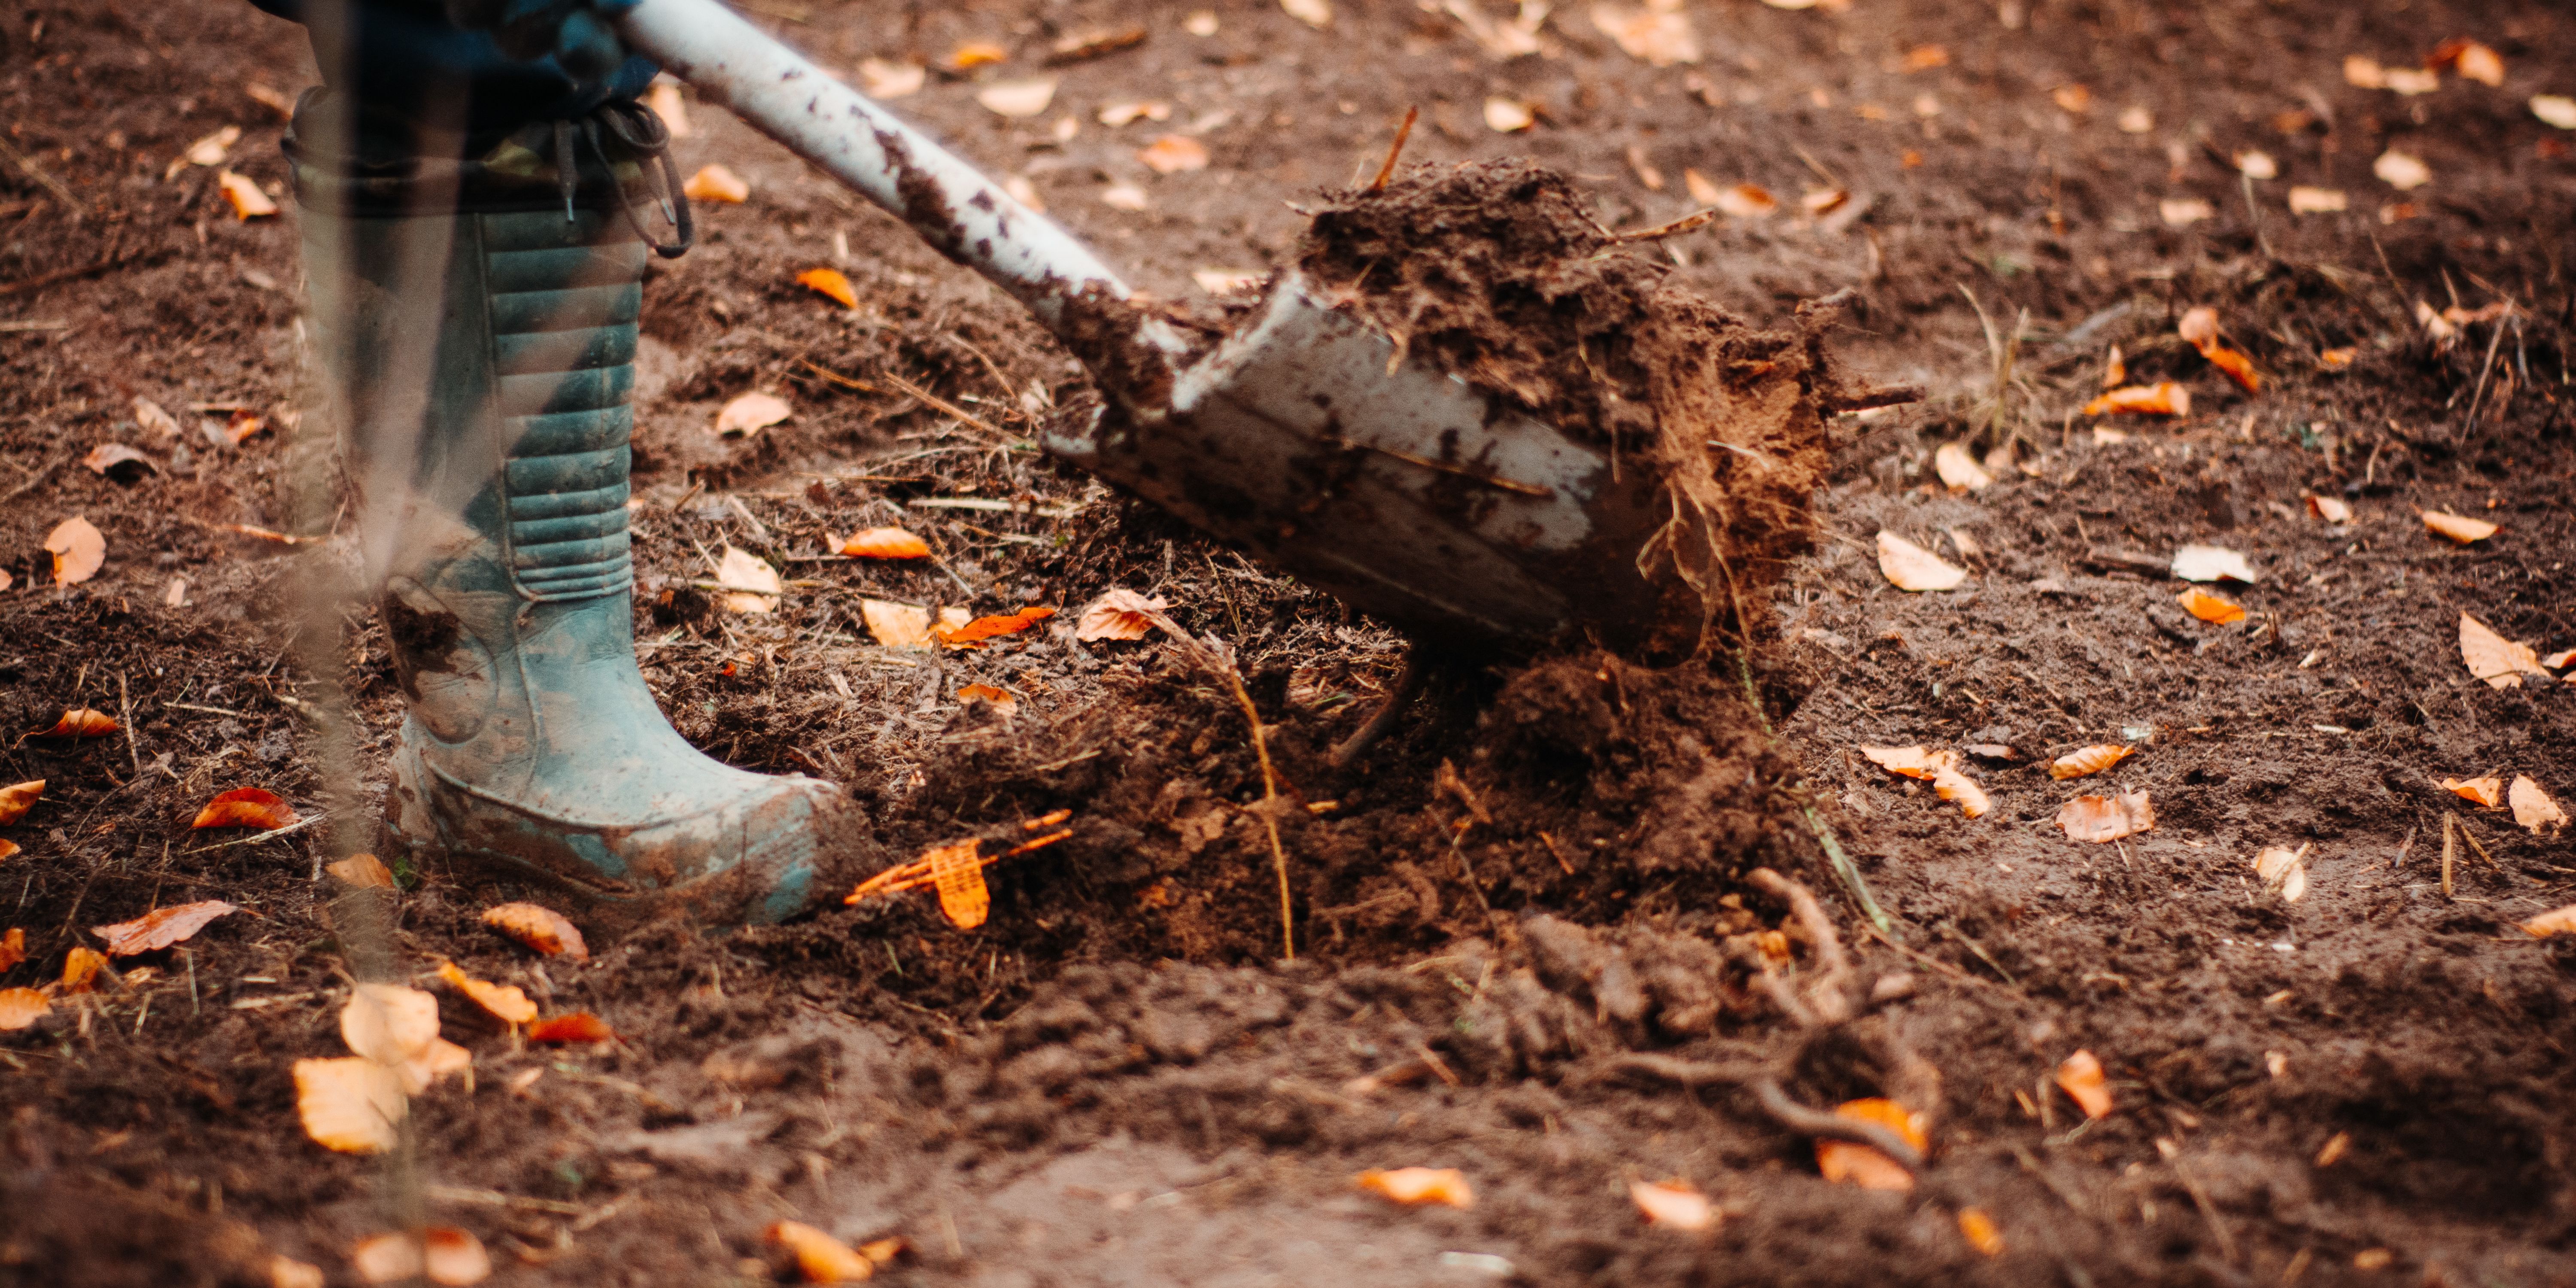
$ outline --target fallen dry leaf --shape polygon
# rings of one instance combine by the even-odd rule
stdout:
[[[2326,522],[2339,525],[2351,523],[2354,513],[2349,504],[2339,498],[2314,494],[2305,496],[2306,507],[2312,516]]]
[[[2427,68],[2449,67],[2463,77],[2493,87],[2500,87],[2505,77],[2505,68],[2501,56],[2492,48],[2480,42],[2464,39],[2454,39],[2441,43],[2427,59]]]
[[[132,466],[145,470],[157,470],[157,463],[150,457],[134,448],[119,443],[101,443],[83,457],[81,464],[99,476],[108,476],[121,467],[127,467],[127,478],[137,477],[139,472]]]
[[[268,1277],[268,1288],[325,1288],[327,1280],[324,1272],[319,1266],[293,1259],[282,1254],[273,1254],[266,1266]]]
[[[1329,28],[1334,20],[1335,12],[1330,0],[1279,0],[1281,10],[1306,25],[1319,29]]]
[[[874,1275],[874,1263],[838,1239],[815,1227],[798,1222],[781,1220],[773,1223],[764,1231],[765,1242],[789,1251],[796,1259],[801,1277],[808,1283],[834,1283],[864,1281]]]
[[[724,438],[745,436],[789,419],[793,413],[791,406],[782,399],[768,393],[755,391],[742,394],[724,403],[714,423],[715,432]]]
[[[2131,385],[2109,391],[2090,401],[2082,408],[2082,415],[2097,416],[2117,413],[2183,416],[2190,413],[2190,397],[2187,389],[2174,382],[2159,382],[2152,385]]]
[[[2439,784],[2442,788],[2486,808],[2495,808],[2503,798],[2504,784],[2500,776],[2489,775],[2465,780],[2446,778]]]
[[[2536,781],[2525,775],[2517,775],[2510,788],[2508,797],[2516,822],[2537,836],[2547,836],[2564,829],[2570,818]]]
[[[2411,154],[2390,149],[2377,158],[2373,165],[2373,173],[2387,184],[2402,191],[2414,189],[2430,182],[2432,176],[2428,166],[2420,159]]]
[[[1948,563],[1932,553],[1884,529],[1877,534],[1878,560],[1882,573],[1891,584],[1901,590],[1912,592],[1943,591],[1957,587],[1967,579],[1966,571]]]
[[[1655,1183],[1632,1181],[1628,1189],[1632,1200],[1649,1223],[1655,1226],[1689,1232],[1703,1231],[1715,1226],[1718,1215],[1715,1205],[1705,1194],[1685,1182],[1677,1181]]]
[[[1114,209],[1131,212],[1141,212],[1150,206],[1150,197],[1143,189],[1134,185],[1121,183],[1102,189],[1098,197],[1102,203]]]
[[[968,647],[984,640],[1022,632],[1055,615],[1055,608],[1034,604],[1012,614],[978,617],[957,626],[936,625],[932,627],[932,635],[942,643],[954,648]]]
[[[452,962],[443,962],[437,972],[441,979],[464,994],[494,1016],[511,1025],[522,1025],[534,1021],[538,1015],[537,1007],[518,987],[493,983],[472,977]]]
[[[245,409],[236,408],[230,412],[221,432],[230,444],[237,446],[266,429],[268,425],[267,419]]]
[[[995,114],[1014,119],[1033,117],[1045,112],[1051,103],[1058,83],[1054,76],[1020,80],[996,82],[979,91],[975,96],[978,103]]]
[[[326,865],[326,871],[349,887],[392,889],[396,887],[394,875],[386,865],[372,854],[360,853]]]
[[[2308,847],[2304,845],[2297,850],[2279,846],[2271,846],[2260,849],[2251,864],[2267,890],[2279,893],[2285,902],[2295,903],[2303,897],[2307,887],[2307,872],[2304,860]]]
[[[12,927],[4,935],[0,935],[0,971],[6,971],[27,960],[25,946],[25,934],[23,928]]]
[[[1484,122],[1490,130],[1502,133],[1513,133],[1527,130],[1534,124],[1536,116],[1530,105],[1518,100],[1500,97],[1490,97],[1485,100],[1482,111]]]
[[[2211,203],[2197,198],[2168,198],[2159,201],[2158,211],[2160,219],[2170,227],[2186,227],[2213,218],[2216,212]]]
[[[2535,675],[2544,681],[2555,679],[2538,662],[2537,651],[2526,645],[2505,639],[2464,611],[2459,622],[2459,649],[2464,662],[2473,675],[2496,689],[2515,685],[2523,674]]]
[[[52,1005],[50,997],[36,989],[19,987],[0,990],[0,1032],[18,1031],[30,1027],[50,1013]]]
[[[2214,344],[2203,350],[2203,357],[2249,392],[2260,391],[2261,376],[2247,355],[2223,345]]]
[[[2348,207],[2348,198],[2342,190],[2307,186],[2292,186],[2287,193],[2287,207],[2293,214],[2315,214],[2344,212]]]
[[[855,532],[839,545],[837,553],[847,557],[882,559],[912,559],[929,557],[932,553],[926,542],[919,536],[899,527],[878,527]]]
[[[775,609],[786,588],[775,568],[762,559],[727,543],[715,571],[716,582],[722,589],[722,603],[728,611],[740,614],[765,614]]]
[[[904,97],[919,91],[926,82],[927,68],[917,63],[892,62],[875,58],[867,58],[860,61],[857,67],[863,93],[870,98],[882,100]]]
[[[959,72],[968,71],[978,67],[1006,62],[1009,58],[1009,51],[999,44],[990,41],[970,40],[958,44],[942,64],[949,70]]]
[[[84,946],[75,946],[68,951],[60,979],[62,991],[66,993],[86,993],[94,990],[96,977],[109,961],[104,954]]]
[[[174,417],[152,400],[138,396],[133,401],[131,406],[139,425],[165,442],[180,436],[180,426]]]
[[[2133,753],[2134,748],[2127,745],[2103,744],[2083,747],[2060,757],[2051,763],[2049,772],[2052,779],[2063,780],[2091,775],[2108,769]]]
[[[1155,619],[1166,612],[1168,605],[1161,597],[1149,598],[1126,588],[1113,588],[1085,607],[1077,618],[1076,639],[1082,642],[1109,640],[1141,640],[1156,627]]]
[[[2088,1119],[2098,1119],[2111,1113],[2113,1099],[2102,1065],[2090,1050],[2078,1050],[2061,1062],[2054,1074],[2055,1082],[2082,1110]]]
[[[1954,763],[1937,768],[1932,778],[1936,794],[1940,799],[1958,804],[1964,816],[1973,819],[1988,813],[1992,804],[1981,786],[1968,777]]]
[[[1700,51],[1692,25],[1679,0],[1647,0],[1643,7],[1633,8],[1622,5],[1594,4],[1589,13],[1593,25],[1629,56],[1656,68],[1699,61]],[[1473,9],[1473,4],[1461,4],[1456,9]]]
[[[957,690],[953,696],[962,703],[982,701],[1000,710],[1007,712],[1015,709],[1018,697],[1009,691],[995,686],[977,683],[963,686]]]
[[[213,920],[238,910],[237,906],[218,900],[208,900],[160,908],[131,921],[92,928],[108,955],[118,957],[131,956],[166,948],[189,939]]]
[[[184,160],[201,167],[214,167],[222,164],[228,157],[231,148],[242,137],[242,129],[237,125],[227,125],[194,141],[184,151]]]
[[[2218,340],[2218,322],[2216,309],[2206,306],[2197,306],[2186,311],[2178,321],[2176,329],[2177,335],[2196,349],[2204,351]]]
[[[2576,97],[2544,94],[2532,96],[2528,101],[2528,106],[2533,115],[2545,123],[2562,130],[2576,130]]]
[[[1136,153],[1139,160],[1155,173],[1165,175],[1207,169],[1211,159],[1207,148],[1196,139],[1180,134],[1165,134]]]
[[[2069,839],[2105,843],[2153,829],[2155,820],[2149,793],[2139,791],[2109,796],[2080,796],[2065,803],[2057,816],[2057,821]]]
[[[396,1125],[407,1115],[407,1101],[398,1075],[391,1069],[360,1055],[339,1058],[297,1060],[293,1067],[300,1119],[309,1137],[329,1150],[347,1153],[376,1153],[392,1148],[398,1139]]]
[[[66,710],[53,727],[27,735],[31,737],[56,738],[98,737],[112,735],[121,728],[115,720],[94,709],[80,708]]]
[[[535,903],[513,902],[489,908],[481,917],[482,922],[544,956],[563,956],[574,962],[587,962],[590,958],[580,931],[560,914]]]
[[[2561,933],[2576,933],[2576,904],[2541,914],[2521,924],[2521,928],[2534,937],[2544,938]],[[5,1001],[0,1001],[0,1014],[5,1014]],[[9,993],[26,993],[33,990],[9,990]],[[0,999],[7,999],[8,993],[0,993]],[[4,1023],[0,1023],[0,1028],[9,1027]]]
[[[1957,1218],[1957,1224],[1963,1238],[1976,1251],[1989,1258],[1999,1256],[2006,1248],[1995,1222],[1984,1210],[1974,1207],[1960,1209]]]
[[[191,824],[191,828],[248,827],[263,831],[275,830],[296,823],[300,818],[290,805],[273,792],[257,788],[239,788],[220,793],[203,806]]]
[[[1361,1172],[1355,1179],[1356,1186],[1402,1204],[1413,1205],[1436,1203],[1463,1209],[1472,1207],[1475,1201],[1472,1188],[1460,1170],[1452,1168],[1433,1168],[1416,1166],[1389,1170],[1371,1169]]]
[[[857,299],[854,287],[846,275],[834,268],[818,267],[799,272],[794,280],[797,284],[834,300],[847,309],[857,309]]]
[[[2325,349],[2318,354],[2320,366],[2329,371],[2341,371],[2350,368],[2357,356],[2357,349],[2349,346]]]
[[[904,649],[927,649],[933,646],[932,615],[928,609],[912,605],[872,599],[862,599],[862,616],[870,632],[882,647]]]
[[[1067,33],[1051,43],[1048,62],[1055,64],[1066,64],[1089,60],[1136,46],[1144,42],[1150,34],[1145,27],[1087,27]]]
[[[928,864],[942,911],[951,923],[961,929],[972,929],[984,923],[989,911],[989,891],[982,874],[983,864],[978,855],[979,842],[971,840],[935,847],[925,853],[922,860]]]
[[[1213,295],[1222,296],[1253,293],[1268,279],[1268,272],[1260,270],[1224,269],[1203,269],[1192,272],[1193,281],[1202,289]]]
[[[0,860],[5,860],[20,852],[20,848],[16,843],[0,837]]]
[[[278,206],[256,182],[247,177],[225,169],[219,173],[218,180],[222,193],[234,210],[238,220],[246,222],[250,220],[275,216],[278,212]]]
[[[532,1042],[553,1044],[594,1043],[613,1040],[616,1034],[608,1023],[588,1011],[575,1011],[537,1021],[527,1027],[526,1036]]]
[[[679,83],[665,76],[651,84],[645,96],[645,104],[662,122],[672,138],[690,138],[694,132],[690,123]],[[291,117],[291,105],[287,114]]]
[[[2260,181],[2267,181],[2277,177],[2278,169],[2275,159],[2268,153],[2258,150],[2245,150],[2234,155],[2233,162],[2239,172],[2249,178]]]
[[[1941,445],[1934,454],[1935,471],[1943,483],[1955,492],[1979,490],[1993,484],[1993,476],[1978,463],[1963,442],[1949,442]]]
[[[2259,580],[2242,553],[2228,548],[2202,544],[2190,544],[2178,547],[2171,563],[2171,575],[2184,580],[2198,582],[2232,581],[2251,585]]]
[[[2497,524],[2440,511],[2420,511],[2420,516],[2429,531],[2464,545],[2471,544],[2492,537],[2499,529]]]
[[[1854,1142],[1820,1139],[1815,1143],[1819,1172],[1829,1182],[1849,1182],[1865,1190],[1910,1191],[1914,1186],[1913,1174],[1875,1148]],[[1836,1116],[1874,1123],[1891,1129],[1919,1151],[1927,1145],[1921,1115],[1912,1113],[1893,1099],[1869,1098],[1846,1102],[1835,1107]]]
[[[101,569],[104,559],[104,539],[98,529],[84,518],[75,517],[58,524],[46,537],[42,547],[52,554],[52,570],[57,585],[75,584],[89,580]]]
[[[2541,665],[2547,668],[2556,669],[2568,668],[2572,664],[2576,664],[2576,649],[2568,649],[2550,655],[2541,659]]]
[[[2094,95],[2087,86],[2079,83],[2068,83],[2055,87],[2051,92],[2051,99],[2062,109],[2073,114],[2083,114],[2090,111],[2094,103]]]
[[[0,789],[0,826],[17,823],[40,800],[48,780],[39,779],[19,783]]]
[[[1950,55],[1944,46],[1937,44],[1924,44],[1910,49],[1903,55],[1900,65],[1905,72],[1916,72],[1946,66],[1950,61]]]
[[[1777,198],[1760,186],[1748,183],[1740,184],[1721,190],[1712,204],[1723,213],[1736,218],[1763,218],[1773,214],[1780,207]]]
[[[355,985],[339,1016],[342,1040],[354,1054],[395,1071],[403,1092],[418,1095],[447,1072],[460,1072],[471,1063],[463,1049],[441,1039],[437,1000],[428,993],[402,985],[368,983]]]
[[[351,1253],[352,1268],[367,1284],[389,1284],[424,1279],[443,1288],[467,1288],[488,1278],[493,1268],[487,1252],[476,1237],[463,1229],[441,1226],[421,1229],[416,1237],[410,1233],[376,1235],[361,1241]]]
[[[2440,79],[2437,73],[2429,69],[2404,67],[2386,67],[2382,69],[2380,87],[2402,95],[2414,96],[2432,93],[2440,87]]]
[[[1141,119],[1159,122],[1168,120],[1173,112],[1169,102],[1154,100],[1140,100],[1109,103],[1100,108],[1095,117],[1104,126],[1115,129]]]
[[[2249,614],[2243,607],[2235,602],[2195,587],[2189,587],[2176,596],[2178,601],[2194,617],[2207,622],[2223,625],[2245,620]]]
[[[1858,750],[1869,760],[1892,773],[1919,779],[1932,780],[1943,768],[1955,768],[1958,762],[1956,753],[1951,751],[1928,751],[1925,747],[1891,748],[1862,746]]]
[[[691,200],[740,205],[748,199],[750,188],[747,182],[729,168],[720,164],[710,164],[700,168],[683,186],[683,194]]]

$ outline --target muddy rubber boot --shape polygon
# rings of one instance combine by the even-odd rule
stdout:
[[[370,202],[365,180],[299,163],[307,267],[324,353],[347,426],[363,509],[362,536],[410,713],[400,735],[387,822],[394,846],[557,884],[593,901],[608,920],[632,922],[678,910],[699,922],[775,922],[809,904],[819,855],[854,823],[837,790],[815,779],[763,776],[718,763],[694,749],[665,720],[639,673],[634,645],[627,513],[634,350],[647,247],[608,179],[559,196],[541,181],[515,201],[477,193],[469,174],[460,200],[406,174],[400,202]],[[422,204],[501,207],[414,214]]]

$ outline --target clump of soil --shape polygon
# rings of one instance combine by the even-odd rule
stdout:
[[[1298,255],[1305,274],[1392,336],[1398,346],[1584,441],[1608,446],[1617,469],[1641,471],[1660,485],[1665,522],[1637,553],[1637,567],[1662,590],[1656,624],[1642,638],[1643,655],[1686,653],[1707,645],[1709,624],[1727,620],[1748,637],[1786,560],[1804,549],[1811,531],[1806,506],[1831,464],[1823,410],[1839,402],[1842,392],[1823,349],[1821,318],[1803,311],[1793,332],[1760,332],[1670,277],[1668,268],[1596,223],[1570,178],[1522,159],[1417,168],[1382,188],[1343,192],[1316,215]],[[1605,637],[1630,638],[1619,622]]]

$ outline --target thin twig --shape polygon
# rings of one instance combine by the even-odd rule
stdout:
[[[1405,116],[1395,135],[1393,142],[1381,168],[1367,190],[1371,192],[1383,191],[1389,180],[1418,117],[1418,105],[1409,106]]]
[[[1356,731],[1329,753],[1328,761],[1336,769],[1347,766],[1388,731],[1422,687],[1425,670],[1417,646],[1409,652],[1396,680],[1377,711]]]

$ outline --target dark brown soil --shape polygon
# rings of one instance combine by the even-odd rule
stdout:
[[[728,163],[755,189],[648,286],[637,521],[645,672],[683,734],[728,762],[843,782],[898,854],[1072,808],[1075,839],[995,868],[991,921],[958,932],[925,893],[734,934],[648,926],[575,965],[536,961],[476,921],[501,891],[438,869],[406,874],[393,943],[406,973],[449,959],[620,1031],[604,1048],[525,1048],[439,989],[477,1078],[416,1103],[413,1149],[392,1162],[323,1153],[297,1130],[291,1062],[335,1054],[350,965],[316,871],[325,828],[229,849],[185,825],[215,791],[261,785],[317,812],[335,785],[304,714],[322,694],[290,648],[299,605],[352,561],[333,539],[290,549],[221,526],[347,533],[337,498],[292,486],[329,445],[320,417],[219,448],[191,405],[304,406],[295,218],[234,222],[204,167],[168,168],[193,139],[239,124],[232,168],[274,183],[279,117],[242,90],[310,83],[296,29],[214,0],[180,8],[35,4],[0,16],[0,570],[0,716],[30,730],[79,705],[118,715],[131,734],[7,746],[0,781],[49,780],[0,867],[0,923],[27,936],[0,989],[53,980],[89,928],[194,898],[244,907],[0,1048],[0,1283],[262,1285],[281,1251],[353,1284],[349,1247],[417,1211],[483,1239],[501,1284],[770,1282],[769,1221],[911,1241],[897,1283],[1434,1283],[2559,1284],[2576,1282],[2576,1089],[2566,1048],[2576,950],[2516,924],[2576,899],[2576,855],[2436,786],[2494,770],[2576,799],[2576,687],[2489,688],[2457,662],[2460,612],[2548,652],[2576,645],[2566,229],[2576,222],[2576,157],[2524,100],[2575,89],[2576,18],[2549,4],[2013,3],[1859,0],[1846,12],[1693,5],[1702,62],[1651,69],[1566,8],[1531,55],[1495,61],[1448,15],[1345,5],[1330,33],[1248,3],[1189,36],[1180,5],[752,6],[835,67],[1001,41],[1012,61],[931,85],[897,107],[1041,198],[1159,299],[1216,318],[1188,274],[1300,262],[1311,212],[1375,173],[1406,105],[1422,106],[1399,193],[1544,166],[1529,203],[1568,250],[1689,213],[1681,178],[1849,190],[1857,219],[1733,221],[1600,260],[1457,333],[1425,307],[1407,342],[1491,387],[1643,445],[1671,424],[1650,367],[1564,368],[1650,343],[1651,301],[1701,298],[1709,363],[1776,361],[1764,398],[1832,398],[1797,303],[1853,287],[1835,367],[1931,391],[1920,406],[1730,443],[1817,471],[1812,549],[1743,579],[1752,697],[1725,630],[1701,659],[1661,668],[1597,654],[1442,673],[1357,764],[1326,760],[1393,683],[1404,641],[1039,459],[1026,440],[1089,387],[1010,303],[704,103],[681,164]],[[1290,799],[1267,807],[1248,729],[1220,680],[1165,641],[1080,645],[1063,629],[936,657],[878,650],[857,619],[863,596],[989,610],[1080,602],[1113,585],[1167,597],[1182,624],[1234,644]],[[1885,1093],[1930,1116],[1933,1159],[1910,1196],[1832,1186],[1744,1082],[1764,1075],[1806,1106]],[[2188,540],[2243,549],[2262,572],[2235,627],[2188,618],[2151,564]],[[2455,34],[2500,50],[2508,80],[2407,97],[2344,83],[2346,54],[2408,64]],[[2098,440],[2080,408],[2115,342],[2134,377],[2187,383],[2197,414]],[[975,105],[981,80],[1033,75],[1059,36],[1133,25],[1144,44],[1060,69],[1055,112],[1009,121]],[[370,792],[401,711],[381,625],[354,613],[343,629]],[[1969,764],[1995,809],[1969,821],[1856,746],[2010,746]],[[723,614],[694,583],[726,541],[781,561],[792,594],[770,617]],[[2115,786],[2153,795],[2158,829],[2113,846],[2071,844],[2051,821],[2066,798]],[[1477,1206],[1401,1210],[1351,1188],[1362,1167],[1459,1166]],[[1725,1215],[1698,1238],[1645,1227],[1626,1185],[1670,1177],[1705,1188]],[[1765,865],[1823,896],[1855,972],[1823,981],[1822,944],[1748,877]],[[1960,591],[1903,595],[1874,566],[1882,528],[1968,567]],[[2268,382],[2245,394],[2173,336],[2188,307],[2210,305]],[[929,567],[820,560],[825,535],[892,522],[933,542]],[[74,513],[107,534],[105,571],[57,589],[39,543]],[[1870,934],[1803,820],[1812,802],[1893,918]],[[2116,1110],[2088,1123],[2044,1079],[2078,1048],[2108,1068]],[[744,441],[711,434],[715,407],[754,387],[788,396],[796,418]],[[2269,844],[2313,844],[2305,899],[2266,896],[2248,860]],[[1951,494],[1930,467],[1944,441],[2004,452],[1993,487]],[[1185,128],[1211,149],[1208,170],[1154,177],[1134,149]],[[2139,748],[2103,779],[2051,781],[2048,759],[2105,740]],[[2503,525],[2473,548],[2428,539],[2415,511],[2439,506]],[[1299,958],[1285,963],[1264,809],[1281,823]],[[1410,261],[1349,278],[1378,304],[1438,283]],[[2415,306],[2518,307],[2440,344]],[[2401,195],[2370,173],[2391,146],[2425,159],[2435,182]],[[141,448],[157,468],[107,479],[78,464],[103,441]],[[2348,190],[2350,215],[2290,217],[2288,183]],[[792,285],[827,262],[856,283],[855,316]],[[2002,342],[2029,315],[2002,409],[1982,310]],[[1535,130],[1487,132],[1487,96],[1535,101]],[[1990,1259],[1960,1237],[1960,1208],[1991,1212],[2005,1247]],[[1168,122],[1101,127],[1102,104],[1169,100]],[[1769,929],[1793,940],[1785,994],[1758,971]],[[2226,158],[2252,147],[2280,165],[2252,195]],[[135,423],[138,395],[180,414],[178,442]],[[1548,260],[1508,257],[1477,281],[1547,278]],[[970,682],[1012,689],[1015,714],[954,698]],[[2349,500],[2348,528],[2308,518],[2304,493]],[[2445,813],[2479,841],[2440,874]],[[2185,229],[2157,218],[2179,196],[2216,211]],[[1115,182],[1149,192],[1143,213],[1099,202]]]

